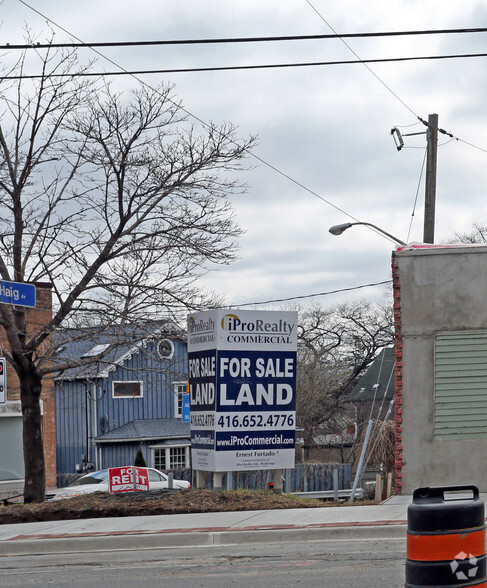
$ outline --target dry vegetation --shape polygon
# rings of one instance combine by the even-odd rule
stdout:
[[[50,501],[39,504],[6,504],[0,508],[0,524],[18,523],[40,521],[67,520],[88,518],[138,516],[191,513],[302,508],[321,508],[329,506],[338,506],[344,503],[309,499],[303,499],[289,495],[281,495],[265,491],[238,490],[234,491],[191,490],[187,491],[165,491],[117,494],[96,493],[57,501]]]

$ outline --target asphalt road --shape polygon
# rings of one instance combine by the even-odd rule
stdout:
[[[162,585],[177,588],[199,587],[208,588],[280,588],[297,586],[335,588],[400,588],[404,587],[405,541],[384,530],[384,535],[375,538],[345,536],[311,541],[260,543],[240,545],[149,548],[138,547],[135,537],[133,549],[106,549],[89,553],[59,553],[43,555],[7,555],[0,557],[0,587],[50,586],[74,588],[92,586],[133,588]]]

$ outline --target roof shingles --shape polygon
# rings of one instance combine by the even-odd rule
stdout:
[[[188,422],[184,422],[180,419],[172,418],[168,419],[154,419],[134,420],[119,427],[100,436],[95,439],[96,443],[110,442],[133,441],[139,441],[143,439],[149,440],[190,437],[190,426]]]

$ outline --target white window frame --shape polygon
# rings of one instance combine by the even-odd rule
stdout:
[[[190,443],[182,443],[175,445],[161,445],[151,446],[151,459],[152,467],[161,471],[167,472],[172,470],[187,469],[190,467]],[[185,458],[185,463],[183,466],[175,465],[171,458],[171,451],[176,449],[180,450],[184,448]],[[159,462],[156,462],[156,452],[164,452],[164,456],[165,466],[169,465],[169,467],[162,468]]]
[[[174,418],[182,418],[182,410],[183,396],[186,392],[187,388],[187,382],[183,382],[179,381],[180,382],[173,382],[174,398]]]
[[[143,381],[137,381],[133,380],[129,381],[125,380],[117,380],[112,382],[112,399],[139,399],[144,397]],[[140,389],[140,394],[136,395],[115,395],[115,384],[138,384]]]

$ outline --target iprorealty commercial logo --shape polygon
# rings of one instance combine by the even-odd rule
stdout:
[[[221,320],[221,328],[227,332],[226,338],[228,342],[239,343],[265,343],[273,344],[292,343],[296,330],[296,323],[283,318],[277,318],[274,320],[267,320],[264,318],[255,318],[244,320],[240,318],[237,314],[225,314]]]
[[[194,344],[212,342],[215,340],[215,322],[212,317],[207,317],[205,321],[203,318],[197,320],[192,316],[188,320],[188,331],[190,339],[190,342]]]

